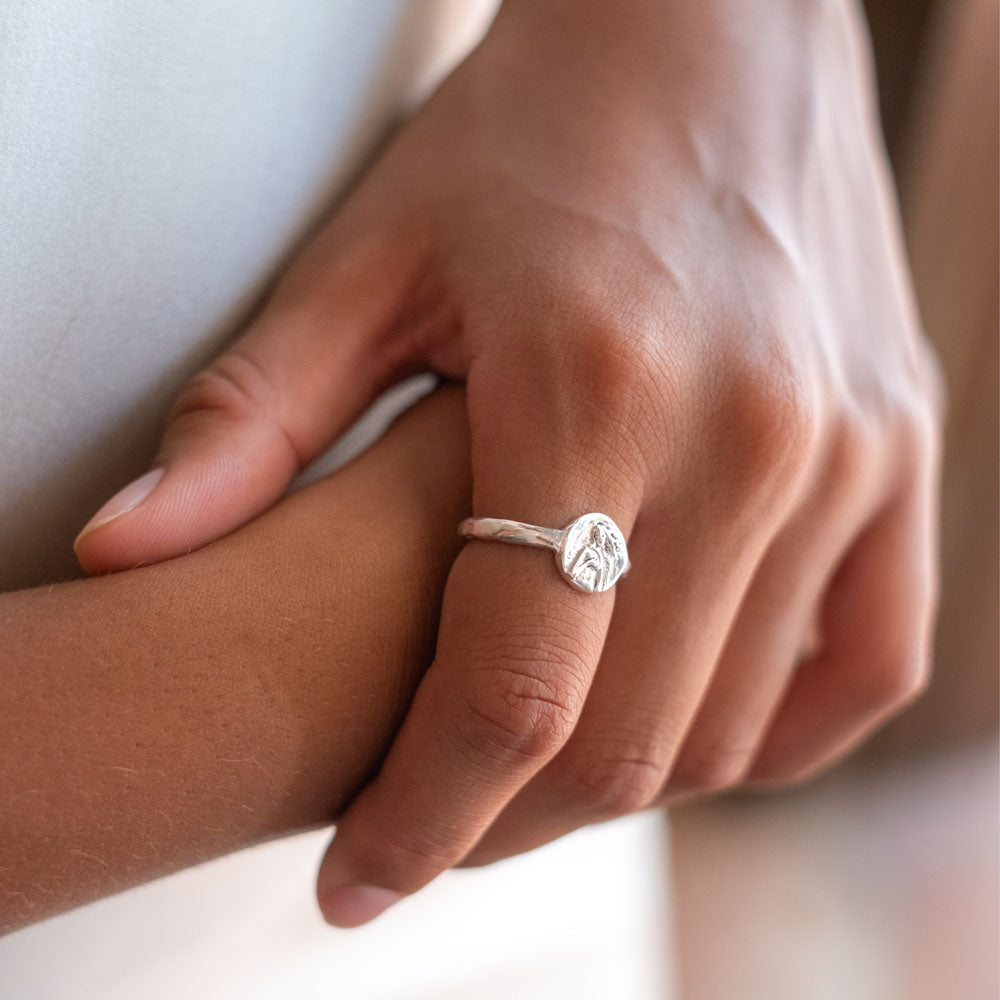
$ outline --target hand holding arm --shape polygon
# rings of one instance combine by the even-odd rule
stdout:
[[[448,578],[436,655],[381,772],[348,809],[320,877],[327,917],[343,925],[367,920],[392,894],[413,892],[451,864],[485,861],[529,848],[583,824],[684,795],[756,780],[798,780],[834,759],[920,689],[926,676],[935,587],[935,511],[939,410],[934,370],[910,299],[858,12],[848,0],[508,0],[485,41],[416,115],[337,214],[288,271],[262,315],[236,346],[194,381],[177,405],[159,457],[166,473],[147,501],[84,535],[77,547],[84,565],[98,571],[177,554],[229,530],[273,503],[288,480],[380,386],[420,366],[467,379],[474,513],[559,528],[586,510],[607,512],[628,534],[633,570],[612,592],[587,597],[566,587],[545,553],[473,541],[464,547]]]

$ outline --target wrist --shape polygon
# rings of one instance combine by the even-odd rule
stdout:
[[[870,91],[870,55],[859,25],[864,22],[857,0],[707,0],[694,4],[681,0],[625,0],[611,5],[604,0],[505,0],[484,47],[497,61],[504,87],[525,79],[523,90],[537,101],[565,81],[572,114],[589,116],[605,107],[634,123],[648,118],[676,138],[671,124],[717,125],[720,134],[763,142],[782,130],[798,131],[829,102],[840,101],[859,84]]]

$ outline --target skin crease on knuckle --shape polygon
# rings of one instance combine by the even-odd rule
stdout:
[[[425,882],[458,861],[451,843],[442,842],[439,833],[415,827],[404,834],[397,833],[397,837],[406,837],[390,841],[380,838],[377,844],[372,844],[357,860],[359,871],[371,873],[370,878],[382,887],[393,891],[404,892],[413,891],[415,885]]]
[[[206,423],[219,421],[233,424],[244,423],[265,430],[270,439],[277,438],[286,457],[284,461],[293,472],[304,468],[306,452],[301,443],[296,441],[279,414],[277,395],[266,374],[249,353],[234,348],[219,357],[207,368],[196,374],[186,386],[172,408],[168,420],[172,430],[163,445],[164,452],[179,450],[187,437],[196,438]]]
[[[639,811],[654,805],[666,779],[667,763],[659,761],[656,748],[643,741],[634,741],[622,747],[617,756],[609,755],[606,751],[592,759],[567,760],[560,771],[571,807],[586,816],[589,823],[612,819]]]
[[[583,671],[574,654],[559,645],[531,643],[520,647],[509,639],[488,658],[480,659],[474,674],[459,690],[464,707],[461,743],[477,756],[495,766],[504,767],[511,763],[542,763],[551,758],[569,739],[581,710],[585,694]]]
[[[684,754],[680,764],[671,775],[671,780],[676,783],[678,788],[706,793],[722,791],[738,786],[749,771],[753,761],[753,747],[723,744],[717,744],[701,750],[697,756],[692,756],[689,751]]]
[[[207,368],[195,375],[183,390],[171,412],[171,419],[179,419],[193,413],[216,412],[236,420],[254,418],[261,409],[272,409],[275,403],[275,393],[261,369],[246,354],[232,350],[220,356]]]

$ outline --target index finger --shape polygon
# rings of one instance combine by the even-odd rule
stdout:
[[[318,896],[326,920],[342,927],[366,922],[402,895],[412,893],[464,858],[515,793],[566,743],[577,721],[600,656],[613,605],[612,591],[588,596],[574,591],[558,576],[549,553],[472,540],[456,560],[445,592],[438,652],[377,778],[366,788],[345,813],[320,870]]]
[[[583,594],[561,578],[550,551],[471,539],[455,561],[445,590],[437,652],[381,770],[347,810],[320,868],[317,894],[326,920],[341,927],[365,923],[404,895],[414,892],[467,855],[505,805],[566,744],[578,719],[602,651],[614,603],[613,590]],[[602,510],[628,534],[637,509],[640,490],[613,473],[611,452],[579,468],[579,449],[557,447],[568,427],[546,423],[546,402],[537,396],[492,407],[491,421],[472,421],[476,513],[562,529],[585,511]],[[470,377],[470,410],[477,416]]]

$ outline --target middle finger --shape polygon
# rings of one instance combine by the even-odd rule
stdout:
[[[767,540],[768,532],[710,531],[694,517],[637,521],[630,544],[634,569],[619,585],[614,615],[600,663],[576,729],[564,749],[525,786],[497,818],[463,863],[484,864],[540,845],[581,826],[633,812],[651,805],[661,792],[676,753],[704,695],[730,627]]]

